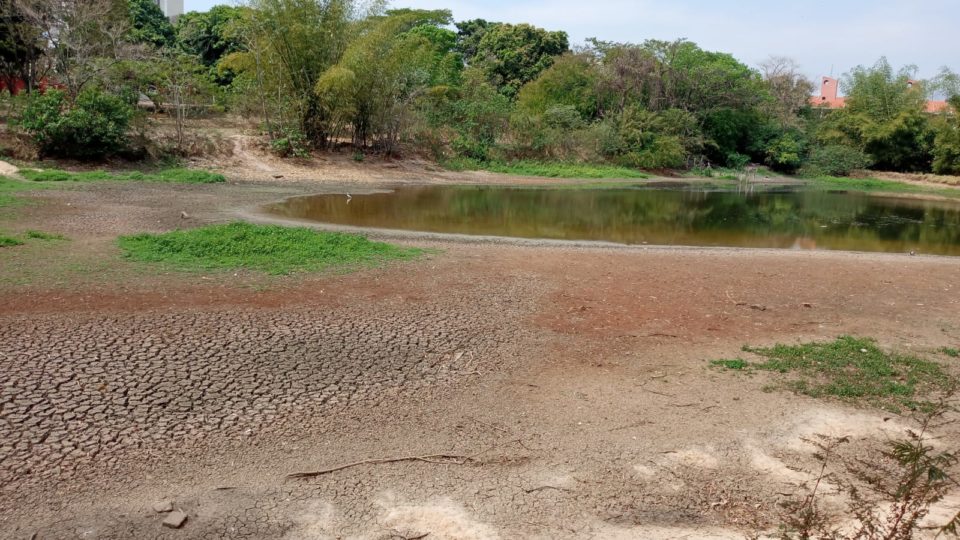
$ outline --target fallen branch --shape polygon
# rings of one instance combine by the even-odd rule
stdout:
[[[287,475],[287,478],[308,478],[320,476],[362,465],[371,464],[382,464],[409,461],[418,461],[439,464],[448,464],[461,465],[465,464],[473,459],[472,457],[460,455],[440,454],[429,454],[431,455],[409,456],[388,458],[368,459],[346,464],[335,467],[317,471],[293,473]]]
[[[549,485],[544,485],[542,486],[536,487],[528,489],[523,489],[524,493],[528,494],[544,490],[556,490],[566,492],[571,492],[572,490],[566,488]]]
[[[510,444],[518,443],[522,445],[520,438],[492,446],[470,455],[440,454],[369,459],[346,464],[331,468],[318,471],[292,473],[287,475],[288,479],[317,477],[357,466],[369,464],[383,464],[410,461],[417,461],[436,464],[463,465],[475,461],[478,456],[500,447]]]

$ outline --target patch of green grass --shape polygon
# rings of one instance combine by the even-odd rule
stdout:
[[[940,349],[942,353],[950,357],[955,358],[960,357],[960,349],[948,347],[944,347]]]
[[[924,407],[924,401],[917,401],[917,394],[948,390],[956,384],[956,380],[944,371],[939,364],[915,356],[886,352],[879,348],[874,340],[847,336],[842,336],[832,342],[791,345],[778,345],[768,348],[743,347],[745,351],[766,358],[764,362],[746,362],[739,368],[771,371],[792,376],[780,386],[814,397],[833,397],[856,402],[865,402],[890,410],[898,411],[902,407],[913,409]]]
[[[1,234],[0,235],[0,248],[5,247],[9,247],[21,245],[23,244],[23,241],[13,237]]]
[[[731,370],[743,370],[747,368],[748,364],[745,360],[738,358],[734,359],[724,359],[711,361],[710,364],[713,366]]]
[[[222,183],[226,180],[223,175],[209,171],[180,168],[170,168],[146,172],[135,171],[125,172],[90,171],[80,172],[72,172],[55,169],[36,170],[32,169],[20,169],[19,174],[30,181],[39,182],[80,182],[103,181],[133,181],[187,183]]]
[[[960,190],[948,188],[939,188],[904,182],[871,178],[858,178],[822,176],[818,177],[805,179],[812,187],[824,189],[837,189],[868,192],[905,193],[933,194],[948,197],[960,197]]]
[[[4,176],[0,176],[0,208],[22,205],[25,201],[16,197],[15,193],[35,189],[39,186],[34,186],[28,183]]]
[[[308,228],[255,225],[242,222],[229,223],[160,234],[144,234],[120,237],[119,244],[127,257],[136,261],[165,264],[181,270],[226,269],[252,269],[274,274],[285,274],[295,271],[313,271],[331,268],[351,268],[378,264],[390,260],[412,259],[422,254],[423,250],[401,247],[385,243],[371,241],[360,235],[317,231]]]
[[[25,232],[26,238],[35,239],[48,241],[51,240],[66,240],[67,238],[60,234],[52,233],[48,233],[40,231],[33,230],[29,230]]]
[[[638,170],[614,165],[602,164],[555,162],[546,162],[526,160],[513,161],[509,162],[495,161],[485,162],[462,158],[445,162],[444,167],[453,170],[482,170],[504,174],[524,176],[534,176],[554,178],[581,179],[640,179],[649,178],[649,175]]]

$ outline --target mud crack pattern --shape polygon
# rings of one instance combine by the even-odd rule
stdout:
[[[0,393],[0,483],[11,497],[22,484],[69,477],[86,464],[113,466],[124,459],[124,451],[168,448],[187,449],[211,439],[281,431],[291,414],[323,421],[323,412],[357,404],[374,405],[400,395],[454,378],[501,361],[509,327],[484,321],[504,320],[502,308],[489,304],[480,310],[497,309],[499,317],[464,316],[439,306],[395,306],[374,312],[357,309],[312,309],[261,311],[166,312],[108,316],[10,318],[0,322],[0,369],[4,374]]]

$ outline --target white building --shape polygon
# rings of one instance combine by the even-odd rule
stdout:
[[[183,0],[156,0],[158,5],[166,16],[172,21],[175,21],[177,17],[183,14],[184,10],[184,5]]]

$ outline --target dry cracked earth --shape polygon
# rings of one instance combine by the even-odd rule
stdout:
[[[313,184],[238,184],[222,186],[94,185],[31,194],[35,202],[1,224],[8,230],[38,229],[67,235],[68,243],[31,242],[0,257],[0,538],[490,539],[495,538],[736,538],[777,527],[783,502],[800,493],[816,463],[805,440],[820,434],[847,437],[865,447],[905,432],[910,418],[765,389],[773,375],[745,377],[710,369],[707,360],[738,355],[743,344],[789,343],[852,334],[878,338],[883,346],[935,357],[940,347],[960,345],[960,262],[947,258],[737,250],[612,249],[405,241],[436,249],[425,259],[351,273],[273,277],[240,272],[179,274],[124,262],[113,245],[116,235],[218,222],[285,195],[330,188]],[[162,526],[168,505],[188,518],[178,530]],[[287,474],[341,467],[320,476],[292,480]],[[949,445],[957,441],[956,432],[948,427],[936,434]]]

